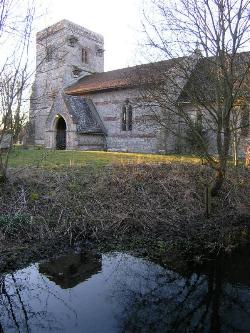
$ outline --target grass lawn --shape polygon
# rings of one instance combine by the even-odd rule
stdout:
[[[71,166],[81,166],[85,165],[102,166],[109,164],[146,163],[169,163],[173,162],[186,163],[193,163],[198,164],[202,161],[198,158],[193,156],[173,155],[140,154],[130,153],[95,151],[64,151],[40,149],[29,149],[25,150],[18,148],[16,148],[11,151],[9,162],[9,167],[32,166],[48,168],[57,168]]]

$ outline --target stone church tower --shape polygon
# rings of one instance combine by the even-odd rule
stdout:
[[[33,142],[38,145],[43,145],[48,148],[71,149],[82,144],[85,149],[103,149],[105,144],[105,130],[100,119],[98,114],[93,107],[90,101],[81,99],[78,97],[65,95],[63,91],[65,87],[69,86],[84,76],[104,71],[104,60],[103,37],[67,20],[63,20],[41,31],[37,35],[36,75],[32,90],[30,113],[30,120],[33,130]],[[81,142],[78,141],[81,136]]]

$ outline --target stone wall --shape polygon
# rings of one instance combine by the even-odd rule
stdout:
[[[125,89],[121,90],[118,90],[100,93],[97,93],[87,96],[92,99],[94,105],[99,114],[107,132],[107,150],[112,151],[137,152],[154,153],[161,152],[166,149],[165,138],[162,132],[162,129],[160,125],[156,120],[150,109],[144,106],[140,103],[139,92],[137,89]],[[132,131],[127,130],[127,131],[122,130],[122,107],[128,101],[132,107]],[[172,147],[167,148],[171,151]]]
[[[203,120],[203,124],[204,128],[206,131],[206,135],[208,139],[208,148],[209,152],[216,155],[217,153],[216,131],[216,127],[214,123],[214,120],[212,120],[208,113],[209,112],[204,109],[199,111],[204,115],[202,116]],[[250,127],[246,128],[244,132],[246,134],[242,135],[243,131],[240,129],[241,123],[240,125],[241,121],[240,119],[238,125],[239,127],[238,134],[237,134],[239,138],[239,149],[238,153],[240,158],[244,158],[248,145],[249,147],[250,141]],[[192,105],[188,103],[183,107],[185,112],[190,114],[193,119],[194,122],[197,116],[197,109]],[[184,138],[181,143],[182,147],[182,152],[189,153],[191,153],[190,149],[187,145]],[[232,145],[231,144],[230,153],[232,156],[233,154]],[[249,116],[248,125],[250,122],[250,111],[248,115]]]
[[[78,134],[77,136],[78,140],[77,149],[82,150],[106,150],[106,139],[104,136],[91,134]]]

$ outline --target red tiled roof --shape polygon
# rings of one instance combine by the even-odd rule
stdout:
[[[80,79],[75,83],[64,90],[66,94],[73,95],[85,95],[91,93],[113,90],[117,89],[134,87],[143,84],[158,81],[158,82],[164,79],[164,74],[161,78],[161,74],[172,68],[176,65],[177,61],[184,58],[179,58],[177,59],[172,59],[148,64],[130,67],[96,74],[88,75]]]

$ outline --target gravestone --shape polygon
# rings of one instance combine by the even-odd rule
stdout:
[[[11,141],[12,137],[11,134],[2,134],[4,135],[0,135],[0,149],[3,150],[9,149],[11,146]]]

